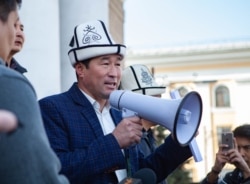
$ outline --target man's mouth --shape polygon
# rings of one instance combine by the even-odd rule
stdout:
[[[117,86],[115,85],[118,83],[114,82],[106,82],[105,84],[113,88]]]
[[[20,41],[15,41],[15,45],[22,45],[22,42]]]

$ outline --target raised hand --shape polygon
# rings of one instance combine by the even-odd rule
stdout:
[[[118,142],[121,148],[126,148],[132,145],[139,143],[141,139],[142,135],[142,127],[143,129],[142,123],[139,117],[135,116],[134,117],[124,118],[117,126],[112,133],[114,135]]]
[[[227,152],[228,157],[229,159],[228,163],[235,165],[238,168],[242,171],[244,178],[246,178],[250,177],[250,169],[245,159],[247,159],[246,154],[245,156],[247,150],[245,150],[244,146],[238,146],[236,140],[234,140],[235,148],[228,151]]]
[[[227,155],[227,152],[223,150],[225,149],[223,148],[227,148],[227,145],[223,144],[220,144],[219,146],[219,150],[216,154],[216,158],[213,168],[215,171],[220,172],[228,161],[229,161],[229,159]]]

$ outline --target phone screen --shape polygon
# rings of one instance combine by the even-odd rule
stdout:
[[[223,149],[224,150],[228,150],[234,148],[233,135],[233,133],[231,132],[224,132],[226,133],[222,133],[222,144],[224,144],[228,145],[228,147]]]

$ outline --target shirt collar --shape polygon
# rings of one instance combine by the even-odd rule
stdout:
[[[81,89],[79,87],[80,90],[86,97],[89,101],[93,107],[94,109],[98,109],[99,111],[100,107],[100,104],[93,98]],[[107,109],[108,113],[111,107],[110,104],[108,102],[108,100],[104,108],[104,113]]]

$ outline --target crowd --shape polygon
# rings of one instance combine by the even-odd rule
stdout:
[[[123,69],[126,52],[126,46],[114,41],[104,22],[100,20],[88,21],[78,25],[72,31],[72,38],[69,42],[71,48],[68,52],[69,60],[76,75],[76,80],[68,91],[58,94],[53,94],[37,101],[36,92],[29,80],[23,74],[28,71],[15,60],[14,55],[21,51],[25,40],[24,29],[18,10],[21,6],[21,0],[0,0],[0,131],[0,183],[37,183],[69,183],[76,184],[89,183],[93,184],[98,183],[118,183],[127,177],[132,177],[138,171],[144,168],[148,168],[155,172],[157,183],[165,183],[166,178],[180,165],[192,156],[189,146],[181,146],[174,140],[174,136],[169,135],[161,145],[156,145],[152,129],[156,126],[155,122],[150,122],[137,116],[124,117],[121,111],[111,108],[109,101],[110,94],[117,89],[129,90],[144,95],[148,95],[160,98],[165,91],[165,87],[157,85],[149,69],[143,65],[133,65]],[[222,149],[228,146],[221,144],[214,165],[201,184],[220,183],[234,184],[239,183],[245,184],[250,183],[250,125],[242,125],[234,129],[234,148],[226,150]],[[218,177],[226,163],[233,164],[236,169],[222,177]]]

